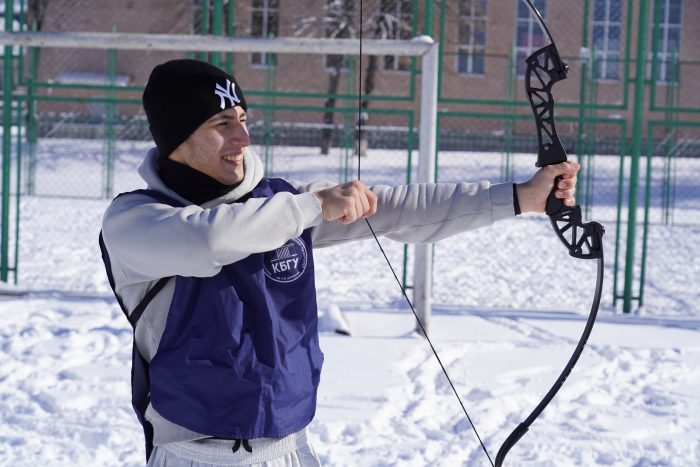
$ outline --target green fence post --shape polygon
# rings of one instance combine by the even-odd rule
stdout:
[[[666,84],[666,121],[670,124],[666,126],[666,137],[664,147],[664,179],[662,196],[663,200],[662,210],[663,214],[663,222],[668,225],[672,222],[673,200],[672,194],[675,183],[675,155],[677,148],[677,131],[678,113],[673,110],[678,107],[677,78],[676,72],[678,65],[678,56],[674,51],[670,61],[671,66]]]
[[[515,100],[517,80],[517,51],[515,45],[512,43],[507,70],[506,92],[508,103],[506,107],[505,134],[505,143],[504,145],[505,159],[502,169],[502,182],[509,182],[514,180],[513,165],[514,132],[515,126],[515,122],[512,116],[515,112],[515,108],[512,103]]]
[[[227,13],[226,30],[226,35],[230,37],[235,35],[234,23],[235,25],[235,10],[234,6],[235,4],[234,0],[229,0],[228,3]],[[234,59],[233,53],[227,52],[225,55],[225,63],[227,71],[231,72],[233,67]]]
[[[215,36],[219,36],[222,35],[223,29],[222,25],[223,17],[223,0],[214,0],[213,8],[212,27],[211,33]],[[212,54],[211,58],[211,62],[214,66],[221,67],[221,52],[216,52]]]
[[[614,267],[613,270],[613,306],[617,306],[617,300],[622,297],[618,292],[618,273],[620,266],[620,257],[622,230],[622,213],[623,193],[625,169],[625,157],[627,153],[627,134],[628,128],[626,120],[621,120],[620,139],[619,145],[620,149],[619,166],[617,188],[616,219]]]
[[[434,0],[425,0],[424,3],[423,31],[423,35],[427,35],[432,37],[433,33],[433,15],[434,17],[433,9],[434,11],[433,4]],[[414,12],[418,10],[414,8]]]
[[[662,9],[661,0],[653,0],[652,33],[652,38],[651,42],[652,52],[651,80],[650,107],[652,109],[656,108],[657,89],[657,85],[659,78],[659,49],[661,29],[660,26]]]
[[[185,57],[189,59],[195,59],[197,54],[195,52],[189,51],[185,53]],[[188,34],[193,36],[196,34],[195,29],[193,25],[191,25],[188,29]]]
[[[10,176],[12,156],[11,152],[12,130],[12,112],[13,98],[12,94],[13,82],[13,47],[6,44],[4,48],[3,63],[3,111],[2,158],[2,180],[1,209],[0,268],[0,281],[7,282],[9,270],[9,230],[10,208]],[[5,31],[13,30],[12,18],[14,9],[13,0],[5,0],[5,19],[4,23]]]
[[[595,139],[597,112],[596,108],[597,102],[597,62],[598,64],[595,45],[591,52],[590,75],[588,96],[588,110],[586,114],[586,136],[585,143],[586,165],[586,181],[583,201],[585,218],[590,218],[593,202],[594,185],[595,179],[594,175],[595,169]]]
[[[210,0],[203,0],[200,2],[201,6],[200,31],[200,35],[206,35],[209,31],[209,10]],[[200,52],[200,60],[207,61],[208,57],[208,52]]]
[[[27,78],[27,129],[28,161],[26,190],[28,195],[34,195],[35,191],[36,153],[38,138],[37,116],[35,95],[36,93],[36,82],[38,78],[39,48],[31,47],[29,50],[29,65],[30,69]],[[36,24],[31,28],[36,32]]]
[[[117,51],[114,49],[107,50],[107,68],[109,88],[107,95],[108,99],[105,105],[106,129],[106,155],[104,177],[105,182],[104,189],[104,198],[112,198],[114,190],[115,143],[116,96],[116,88]],[[112,32],[116,32],[114,27]]]
[[[20,210],[21,190],[22,164],[22,147],[23,143],[22,122],[22,106],[17,104],[16,113],[16,119],[18,130],[16,140],[16,155],[15,196],[14,237],[14,259],[12,268],[7,268],[13,271],[14,284],[17,285],[18,281],[19,247]]]
[[[633,128],[631,158],[630,180],[628,204],[627,246],[626,250],[623,313],[631,313],[632,290],[634,275],[635,249],[635,243],[639,180],[639,166],[642,150],[643,117],[644,113],[646,58],[648,21],[648,0],[640,0],[640,4],[638,24],[638,37],[635,73],[635,89],[633,109]]]
[[[341,165],[341,169],[342,173],[341,178],[342,182],[347,182],[351,175],[351,170],[350,165],[354,160],[353,154],[354,152],[354,145],[355,123],[354,114],[343,113],[343,155]],[[355,61],[354,57],[348,57],[347,62],[346,85],[345,94],[352,97],[354,90]],[[353,98],[348,97],[346,106],[349,107],[355,102]]]
[[[407,147],[408,147],[406,176],[405,183],[410,184],[412,180],[412,163],[413,157],[414,135],[413,129],[414,127],[414,111],[410,111],[408,115]],[[408,265],[409,251],[408,244],[404,244],[403,251],[402,277],[401,282],[404,289],[412,289],[413,287],[407,283],[408,279]],[[437,182],[438,159],[436,154],[435,166],[436,182]],[[436,135],[438,139],[436,144],[436,148],[439,148],[439,130]]]
[[[264,157],[265,175],[270,176],[274,170],[274,163],[273,159],[274,151],[272,147],[274,143],[273,133],[274,129],[273,127],[274,113],[273,109],[275,101],[274,92],[276,88],[275,77],[276,67],[268,64],[266,70],[266,93],[264,100],[266,106],[263,112],[264,120],[264,134],[263,138],[264,144]]]
[[[578,197],[583,199],[585,196],[586,177],[585,144],[586,123],[587,83],[589,76],[589,65],[588,61],[582,61],[581,66],[581,79],[579,87],[579,99],[580,105],[578,113],[578,126],[576,146],[576,151],[579,162],[583,169],[578,175],[577,185]],[[584,213],[585,211],[585,202],[584,204]]]
[[[647,128],[647,158],[644,202],[644,217],[642,243],[642,252],[640,274],[640,283],[638,299],[640,308],[643,304],[643,295],[646,273],[646,259],[648,236],[649,216],[651,200],[652,180],[651,176],[652,170],[652,162],[654,154],[654,122],[649,122]]]
[[[582,40],[581,44],[582,50],[588,50],[589,57],[580,56],[581,62],[580,66],[581,70],[579,88],[579,97],[578,122],[576,148],[577,158],[583,169],[579,172],[577,184],[578,197],[583,201],[585,200],[587,181],[587,165],[585,146],[585,140],[587,131],[586,115],[587,93],[587,84],[590,79],[595,79],[591,65],[592,51],[588,48],[589,0],[584,0],[583,5],[582,34]],[[586,202],[581,202],[585,215],[583,216],[588,217],[586,213]]]

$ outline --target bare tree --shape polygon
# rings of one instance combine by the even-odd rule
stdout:
[[[49,0],[29,0],[27,6],[28,17],[28,21],[34,22],[38,31],[42,30],[44,20]]]
[[[357,37],[358,33],[355,23],[356,19],[356,0],[326,0],[322,17],[311,16],[302,18],[295,29],[295,35],[299,36],[308,34],[309,30],[320,25],[324,35],[329,38],[352,38]],[[341,55],[327,55],[326,60],[326,66],[329,72],[329,79],[327,89],[327,98],[324,103],[323,124],[321,150],[321,154],[329,154],[333,135],[334,114],[341,74],[346,65],[345,57]],[[366,155],[367,143],[366,132],[359,132],[359,124],[364,125],[368,123],[369,96],[374,92],[380,57],[372,55],[368,60],[364,76],[363,95],[361,106],[363,110],[360,115],[356,135],[359,140],[359,151],[362,156]],[[402,33],[411,31],[411,25],[394,15],[380,11],[370,17],[367,23],[371,30],[370,37],[377,39],[390,39],[400,37]],[[382,0],[382,7],[386,3],[393,0]]]
[[[358,129],[356,137],[359,139],[358,149],[360,156],[366,156],[368,145],[367,131],[360,131],[360,129],[368,124],[369,120],[369,113],[368,111],[370,102],[368,98],[374,90],[375,86],[377,72],[379,68],[378,63],[381,57],[374,55],[369,56],[365,75],[363,92],[364,96],[361,103],[362,111],[359,116]],[[376,39],[388,40],[387,39],[400,37],[400,32],[411,32],[411,26],[401,19],[391,14],[380,11],[371,18],[372,29],[371,38]]]
[[[356,38],[356,29],[354,24],[355,16],[355,0],[326,0],[322,17],[306,17],[301,20],[295,31],[295,35],[305,35],[312,27],[317,26],[327,38]],[[321,154],[328,155],[332,144],[334,117],[334,109],[336,104],[339,85],[342,70],[346,67],[346,61],[344,55],[327,55],[326,60],[326,67],[329,73],[329,77],[327,89],[327,97],[324,104],[323,124],[321,146]]]

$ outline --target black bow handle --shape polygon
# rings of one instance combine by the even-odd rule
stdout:
[[[561,59],[555,44],[552,43],[534,52],[526,61],[525,86],[535,119],[538,139],[538,156],[536,166],[542,167],[567,161],[567,154],[557,133],[554,121],[554,101],[552,90],[554,84],[567,78],[569,67],[567,63]],[[561,179],[561,175],[554,179],[554,186],[547,199],[545,210],[557,235],[567,248],[571,256],[583,259],[596,259],[602,256],[602,237],[604,233],[604,227],[596,222],[583,223],[580,206],[569,207],[564,204],[562,199],[556,197],[557,184]]]

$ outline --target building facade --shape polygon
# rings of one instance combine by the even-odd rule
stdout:
[[[528,115],[523,86],[525,57],[547,43],[547,37],[522,0],[365,0],[361,19],[358,0],[143,0],[56,0],[49,2],[28,2],[26,26],[48,32],[73,31],[131,32],[169,34],[207,34],[247,37],[309,37],[405,39],[426,33],[441,43],[440,104],[444,131],[470,131],[496,134],[504,130],[503,115]],[[700,105],[700,81],[692,79],[700,69],[700,1],[685,0],[534,0],[571,70],[567,81],[556,86],[557,111],[564,119],[559,131],[574,134],[585,120],[596,123],[599,134],[614,137],[622,128],[604,121],[630,120],[634,107],[632,96],[641,4],[648,7],[645,121],[680,115],[697,122]],[[312,125],[337,124],[351,118],[346,109],[356,106],[360,77],[370,125],[382,127],[417,126],[419,65],[409,57],[359,57],[338,56],[223,53],[190,55],[217,63],[235,74],[249,97],[254,118],[273,108],[275,121]],[[122,115],[140,115],[138,100],[152,66],[184,53],[128,51],[109,52],[87,49],[43,49],[37,52],[34,69],[28,72],[37,88],[37,96],[105,97],[104,85],[116,86],[115,95],[123,99],[117,110]],[[105,107],[102,103],[39,100],[39,111],[84,113],[98,117]],[[508,131],[532,133],[532,123],[522,118],[510,120]],[[331,119],[324,118],[324,107],[338,109]]]

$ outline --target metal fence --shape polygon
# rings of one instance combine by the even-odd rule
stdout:
[[[194,53],[7,47],[3,48],[3,242],[0,246],[0,279],[43,288],[93,290],[101,281],[79,282],[22,261],[22,251],[34,246],[20,228],[37,206],[79,200],[103,206],[115,193],[140,186],[134,171],[151,142],[139,97],[152,66],[170,58],[187,56],[205,59],[233,71],[243,84],[250,106],[249,127],[269,174],[293,178],[323,177],[341,181],[353,178],[356,170],[358,90],[362,79],[361,108],[366,140],[359,142],[364,177],[368,183],[399,183],[412,180],[416,156],[420,72],[413,58],[400,56],[358,57],[270,54]],[[568,79],[555,87],[558,130],[570,155],[583,165],[577,196],[587,218],[606,222],[612,287],[607,293],[608,304],[662,306],[663,301],[643,287],[656,269],[647,267],[649,249],[662,249],[669,232],[696,228],[700,223],[700,189],[694,176],[700,153],[700,82],[691,78],[700,66],[700,5],[690,0],[536,0],[571,70]],[[148,10],[130,1],[55,0],[51,2],[6,0],[2,12],[4,30],[57,32],[66,31],[137,32],[248,37],[359,37],[392,40],[428,34],[441,43],[438,158],[437,177],[440,181],[475,179],[518,181],[532,173],[536,143],[531,113],[523,89],[522,58],[542,45],[543,33],[517,0],[365,0],[361,19],[359,0],[150,1]],[[94,242],[95,226],[77,216],[69,221],[73,229],[85,229],[84,242]],[[62,250],[46,244],[47,255]]]

